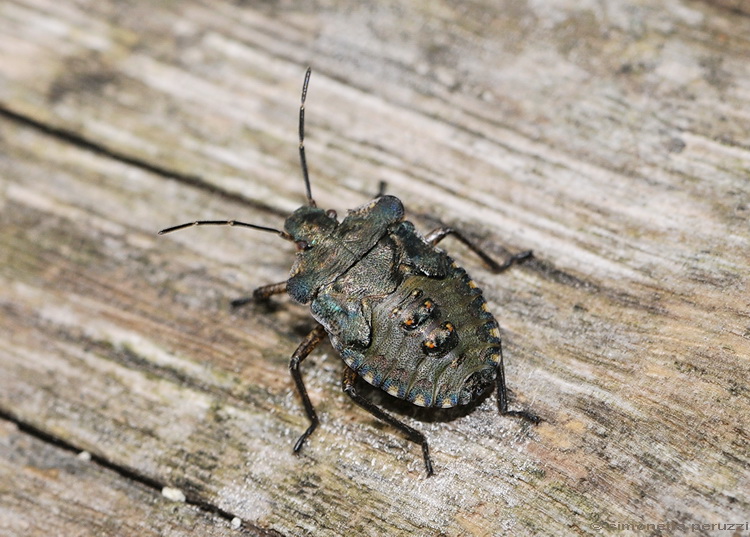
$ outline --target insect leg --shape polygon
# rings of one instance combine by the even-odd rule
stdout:
[[[353,401],[377,418],[386,422],[402,432],[412,441],[421,445],[427,474],[430,477],[433,473],[433,469],[426,437],[419,431],[407,425],[388,414],[371,402],[365,399],[357,392],[354,384],[357,378],[356,372],[347,367],[344,372],[342,380],[342,387],[344,392],[351,397]]]
[[[231,307],[235,308],[243,306],[253,301],[262,301],[267,299],[272,295],[285,293],[287,282],[285,281],[279,283],[262,286],[254,290],[252,297],[244,297],[232,300]]]
[[[500,360],[497,367],[496,383],[497,393],[497,402],[500,413],[502,415],[517,417],[524,419],[532,423],[537,424],[542,420],[539,417],[532,413],[527,411],[509,410],[508,407],[508,397],[505,379],[504,364],[501,349],[500,356]]]
[[[433,245],[435,245],[448,235],[452,235],[478,255],[490,268],[493,272],[498,273],[507,269],[514,264],[530,257],[534,254],[529,250],[518,253],[511,256],[504,263],[499,263],[487,255],[487,254],[458,231],[450,227],[442,227],[434,230],[425,237],[426,241]]]
[[[293,452],[299,452],[305,440],[310,436],[317,426],[319,421],[308,395],[299,370],[299,365],[314,349],[320,342],[325,337],[326,333],[322,325],[319,325],[309,333],[292,355],[289,366],[290,371],[298,392],[302,400],[307,416],[310,421],[310,425],[306,431],[299,437],[293,448]]]

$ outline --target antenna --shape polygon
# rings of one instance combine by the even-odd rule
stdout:
[[[304,146],[304,107],[308,89],[312,69],[308,67],[305,76],[302,89],[299,117],[299,147],[300,161],[303,174],[303,178],[305,183],[308,205],[316,208],[316,204],[312,196]],[[162,235],[191,227],[212,225],[219,226],[235,226],[244,227],[277,234],[282,238],[286,240],[293,240],[293,237],[285,231],[269,227],[263,226],[232,220],[205,220],[190,222],[163,229],[157,235]]]
[[[275,233],[287,240],[292,240],[292,237],[284,231],[273,228],[232,220],[206,220],[204,221],[197,221],[185,223],[164,229],[158,232],[158,235],[162,235],[191,227],[198,226],[214,225],[221,226],[236,226],[249,228],[267,232]]]
[[[306,189],[306,193],[308,205],[312,207],[316,207],[316,203],[312,197],[309,175],[307,165],[304,144],[304,117],[305,109],[304,107],[308,89],[309,82],[311,74],[311,69],[309,66],[305,75],[302,90],[299,117],[299,150],[301,166]]]

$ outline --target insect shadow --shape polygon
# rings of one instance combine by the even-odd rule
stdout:
[[[386,408],[403,413],[402,405],[426,421],[450,421],[470,412],[494,389],[500,414],[537,423],[539,418],[528,410],[509,410],[499,326],[475,282],[437,244],[450,235],[464,244],[496,274],[532,256],[531,251],[520,252],[499,263],[453,227],[439,227],[423,237],[405,217],[405,210],[399,198],[386,194],[383,182],[375,199],[351,211],[340,222],[335,211],[319,209],[312,195],[304,145],[305,104],[311,72],[308,68],[303,83],[299,113],[299,155],[307,203],[293,212],[280,229],[232,220],[211,220],[195,221],[163,229],[161,235],[196,226],[236,226],[274,233],[296,245],[296,257],[288,279],[256,289],[251,296],[232,301],[234,308],[253,302],[267,302],[272,295],[287,294],[299,304],[309,304],[316,326],[307,333],[289,361],[290,372],[310,424],[293,446],[298,453],[320,423],[301,376],[300,365],[326,336],[346,364],[342,379],[342,389],[356,404],[421,446],[427,476],[434,474],[428,441],[423,433],[393,416]],[[383,393],[376,404],[370,396],[375,389]]]

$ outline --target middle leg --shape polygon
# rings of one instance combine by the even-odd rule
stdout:
[[[305,338],[294,352],[290,361],[289,368],[299,394],[302,400],[305,411],[310,423],[308,429],[299,437],[294,446],[293,452],[299,452],[306,439],[309,437],[319,424],[319,420],[310,400],[299,370],[299,365],[314,349],[322,340],[325,337],[326,333],[322,325],[317,325]]]

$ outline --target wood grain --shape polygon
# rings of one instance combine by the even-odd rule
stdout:
[[[651,535],[664,534],[729,535],[719,524],[748,522],[750,482],[750,255],[750,18],[720,2],[668,1],[418,3],[382,2],[364,8],[341,3],[148,2],[8,0],[0,4],[0,323],[0,535],[188,533],[271,535]],[[545,421],[534,427],[498,415],[491,398],[462,415],[425,415],[384,400],[388,408],[429,436],[437,475],[425,479],[419,448],[354,406],[340,390],[341,361],[326,344],[303,364],[303,374],[323,424],[298,457],[290,449],[307,424],[288,372],[288,358],[312,325],[307,311],[283,298],[233,311],[228,301],[288,275],[294,250],[276,236],[242,229],[203,228],[157,237],[156,230],[187,220],[233,218],[275,227],[305,199],[296,151],[298,93],[307,64],[314,69],[307,106],[307,150],[316,201],[341,213],[369,200],[384,179],[423,232],[443,224],[458,227],[499,259],[508,253],[533,248],[536,258],[496,277],[455,240],[442,243],[479,283],[502,328],[513,407],[532,407]],[[180,488],[188,500],[171,511],[161,489]],[[86,450],[93,460],[75,459],[72,453]]]

